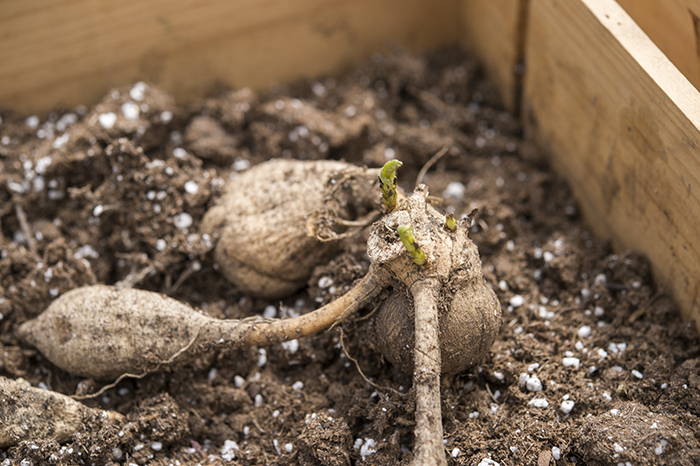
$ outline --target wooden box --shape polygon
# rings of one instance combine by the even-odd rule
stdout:
[[[59,105],[92,104],[112,87],[139,80],[154,82],[172,93],[184,103],[220,84],[263,88],[274,82],[343,71],[396,42],[413,51],[463,41],[479,57],[507,107],[521,117],[529,134],[551,157],[551,164],[568,179],[591,228],[598,234],[612,239],[616,247],[637,249],[649,256],[659,280],[674,297],[686,318],[700,319],[700,155],[700,95],[694,86],[700,85],[700,0],[512,0],[446,0],[432,3],[415,0],[307,0],[292,2],[277,0],[168,0],[111,2],[87,0],[62,1],[30,0],[0,3],[0,102],[23,112],[42,112]]]

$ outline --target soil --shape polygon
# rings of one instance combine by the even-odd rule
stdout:
[[[450,465],[571,464],[699,464],[700,456],[700,341],[692,323],[682,321],[672,301],[652,279],[649,264],[636,252],[613,252],[607,241],[591,236],[566,185],[548,166],[545,156],[524,139],[517,119],[506,112],[476,64],[462,49],[450,48],[415,57],[404,53],[380,56],[345,77],[305,81],[264,91],[224,90],[189,106],[178,106],[169,94],[143,82],[113,90],[94,108],[57,109],[47,115],[29,116],[0,110],[0,374],[69,395],[93,393],[104,384],[62,372],[16,338],[17,325],[40,314],[55,297],[81,285],[120,282],[173,296],[216,318],[240,318],[256,314],[281,317],[305,313],[343,293],[367,272],[366,233],[345,240],[337,258],[316,268],[307,288],[278,302],[245,297],[219,274],[211,255],[214,239],[198,232],[199,223],[229,178],[269,158],[339,159],[375,168],[396,157],[405,163],[398,173],[400,185],[410,193],[421,168],[445,147],[447,152],[432,164],[423,180],[446,209],[461,218],[476,209],[470,234],[481,253],[485,275],[503,305],[503,327],[489,355],[477,367],[443,379],[442,394],[445,451]],[[412,456],[414,417],[411,377],[385,362],[374,346],[373,319],[368,309],[333,330],[283,345],[216,354],[181,371],[125,380],[85,404],[124,413],[127,422],[119,427],[92,421],[63,446],[49,439],[29,439],[0,452],[0,464],[240,464],[379,465],[408,463]]]

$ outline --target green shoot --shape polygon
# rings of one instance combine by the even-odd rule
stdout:
[[[416,242],[415,237],[413,234],[411,225],[399,225],[397,230],[401,240],[407,250],[411,255],[413,260],[417,265],[422,266],[426,264],[426,255],[420,248]]]
[[[453,213],[448,213],[445,218],[445,226],[451,231],[455,231],[456,227],[456,221]]]
[[[379,178],[383,203],[388,210],[392,210],[397,204],[397,196],[396,175],[395,177],[396,170],[403,164],[398,160],[391,160],[385,164],[381,170]]]

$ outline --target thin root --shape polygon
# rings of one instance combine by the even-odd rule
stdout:
[[[19,224],[28,246],[33,255],[38,258],[39,257],[37,252],[35,239],[30,229],[27,219],[26,215],[19,202],[14,203],[16,214]]]
[[[389,391],[401,397],[407,396],[407,394],[402,393],[390,387],[382,386],[377,384],[373,382],[365,375],[360,366],[357,360],[350,355],[345,346],[344,341],[344,333],[342,329],[343,328],[339,328],[340,336],[340,341],[342,349],[347,358],[353,362],[357,368],[358,372],[365,381],[367,383],[378,390]]]
[[[160,362],[154,369],[138,374],[125,373],[121,375],[113,382],[104,386],[98,391],[92,394],[80,395],[74,395],[70,397],[76,400],[93,399],[101,395],[108,390],[115,387],[123,380],[127,378],[140,379],[156,371],[160,368],[168,365],[172,363],[192,346],[199,336],[202,329],[209,324],[204,324],[198,328],[194,335],[186,345],[171,356],[168,360]]]
[[[647,310],[651,307],[652,304],[664,294],[664,290],[659,290],[656,294],[649,299],[644,305],[636,310],[628,317],[627,322],[630,324],[634,323],[635,321],[645,314]]]

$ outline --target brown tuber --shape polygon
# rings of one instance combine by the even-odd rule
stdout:
[[[377,321],[379,338],[378,345],[387,358],[406,370],[412,370],[416,399],[416,418],[414,460],[415,465],[446,464],[443,448],[440,396],[440,372],[457,372],[475,364],[490,348],[500,328],[501,308],[494,292],[485,283],[477,248],[467,236],[466,224],[452,229],[445,222],[445,217],[427,203],[428,190],[424,185],[419,185],[410,197],[400,201],[392,212],[373,224],[368,242],[368,254],[372,262],[371,271],[384,286],[392,286],[395,292],[381,307]]]
[[[83,429],[88,418],[97,417],[107,422],[118,424],[123,420],[123,416],[118,413],[89,408],[65,395],[55,392],[32,387],[26,382],[22,383],[0,376],[0,448],[11,446],[25,440],[44,439],[51,439],[61,442],[69,441],[74,435]]]
[[[337,240],[343,233],[371,223],[371,213],[379,209],[378,190],[374,187],[380,170],[363,168],[337,161],[303,161],[279,159],[257,165],[230,181],[220,202],[208,211],[203,220],[201,232],[219,237],[214,254],[222,273],[244,293],[252,296],[273,299],[284,297],[304,287],[315,266],[328,260],[337,250]],[[362,218],[368,215],[370,219],[363,223]]]
[[[455,373],[477,364],[489,351],[500,329],[501,309],[495,293],[485,282],[477,248],[467,235],[467,226],[463,225],[453,231],[444,226],[445,217],[426,202],[427,191],[420,187],[412,196],[401,203],[399,208],[373,225],[368,245],[368,253],[374,265],[381,265],[395,277],[392,293],[381,306],[375,320],[377,346],[388,360],[406,372],[413,372],[414,324],[415,312],[410,287],[414,282],[429,276],[441,284],[437,293],[437,301],[439,313],[439,338],[442,356],[442,373]],[[428,264],[424,267],[417,267],[405,250],[396,231],[401,224],[412,224],[413,233],[427,257]]]
[[[439,297],[439,340],[441,349],[442,373],[447,374],[457,373],[475,365],[488,353],[500,329],[501,312],[494,293],[484,284],[480,268],[473,271],[474,277],[471,283],[449,284],[445,287],[445,295]],[[404,285],[397,285],[393,292],[380,307],[375,318],[374,338],[378,348],[388,361],[408,373],[413,372],[414,324],[415,314],[412,297]]]
[[[112,380],[126,374],[135,376],[161,369],[169,369],[189,363],[196,359],[213,353],[215,349],[274,344],[309,335],[331,326],[344,310],[358,310],[381,290],[368,276],[356,287],[337,300],[315,311],[293,319],[277,320],[254,318],[243,320],[219,320],[200,314],[188,305],[158,293],[134,289],[119,289],[111,286],[97,285],[78,288],[60,296],[38,317],[22,324],[17,332],[23,341],[35,347],[52,363],[64,370],[77,375],[103,380]]]

